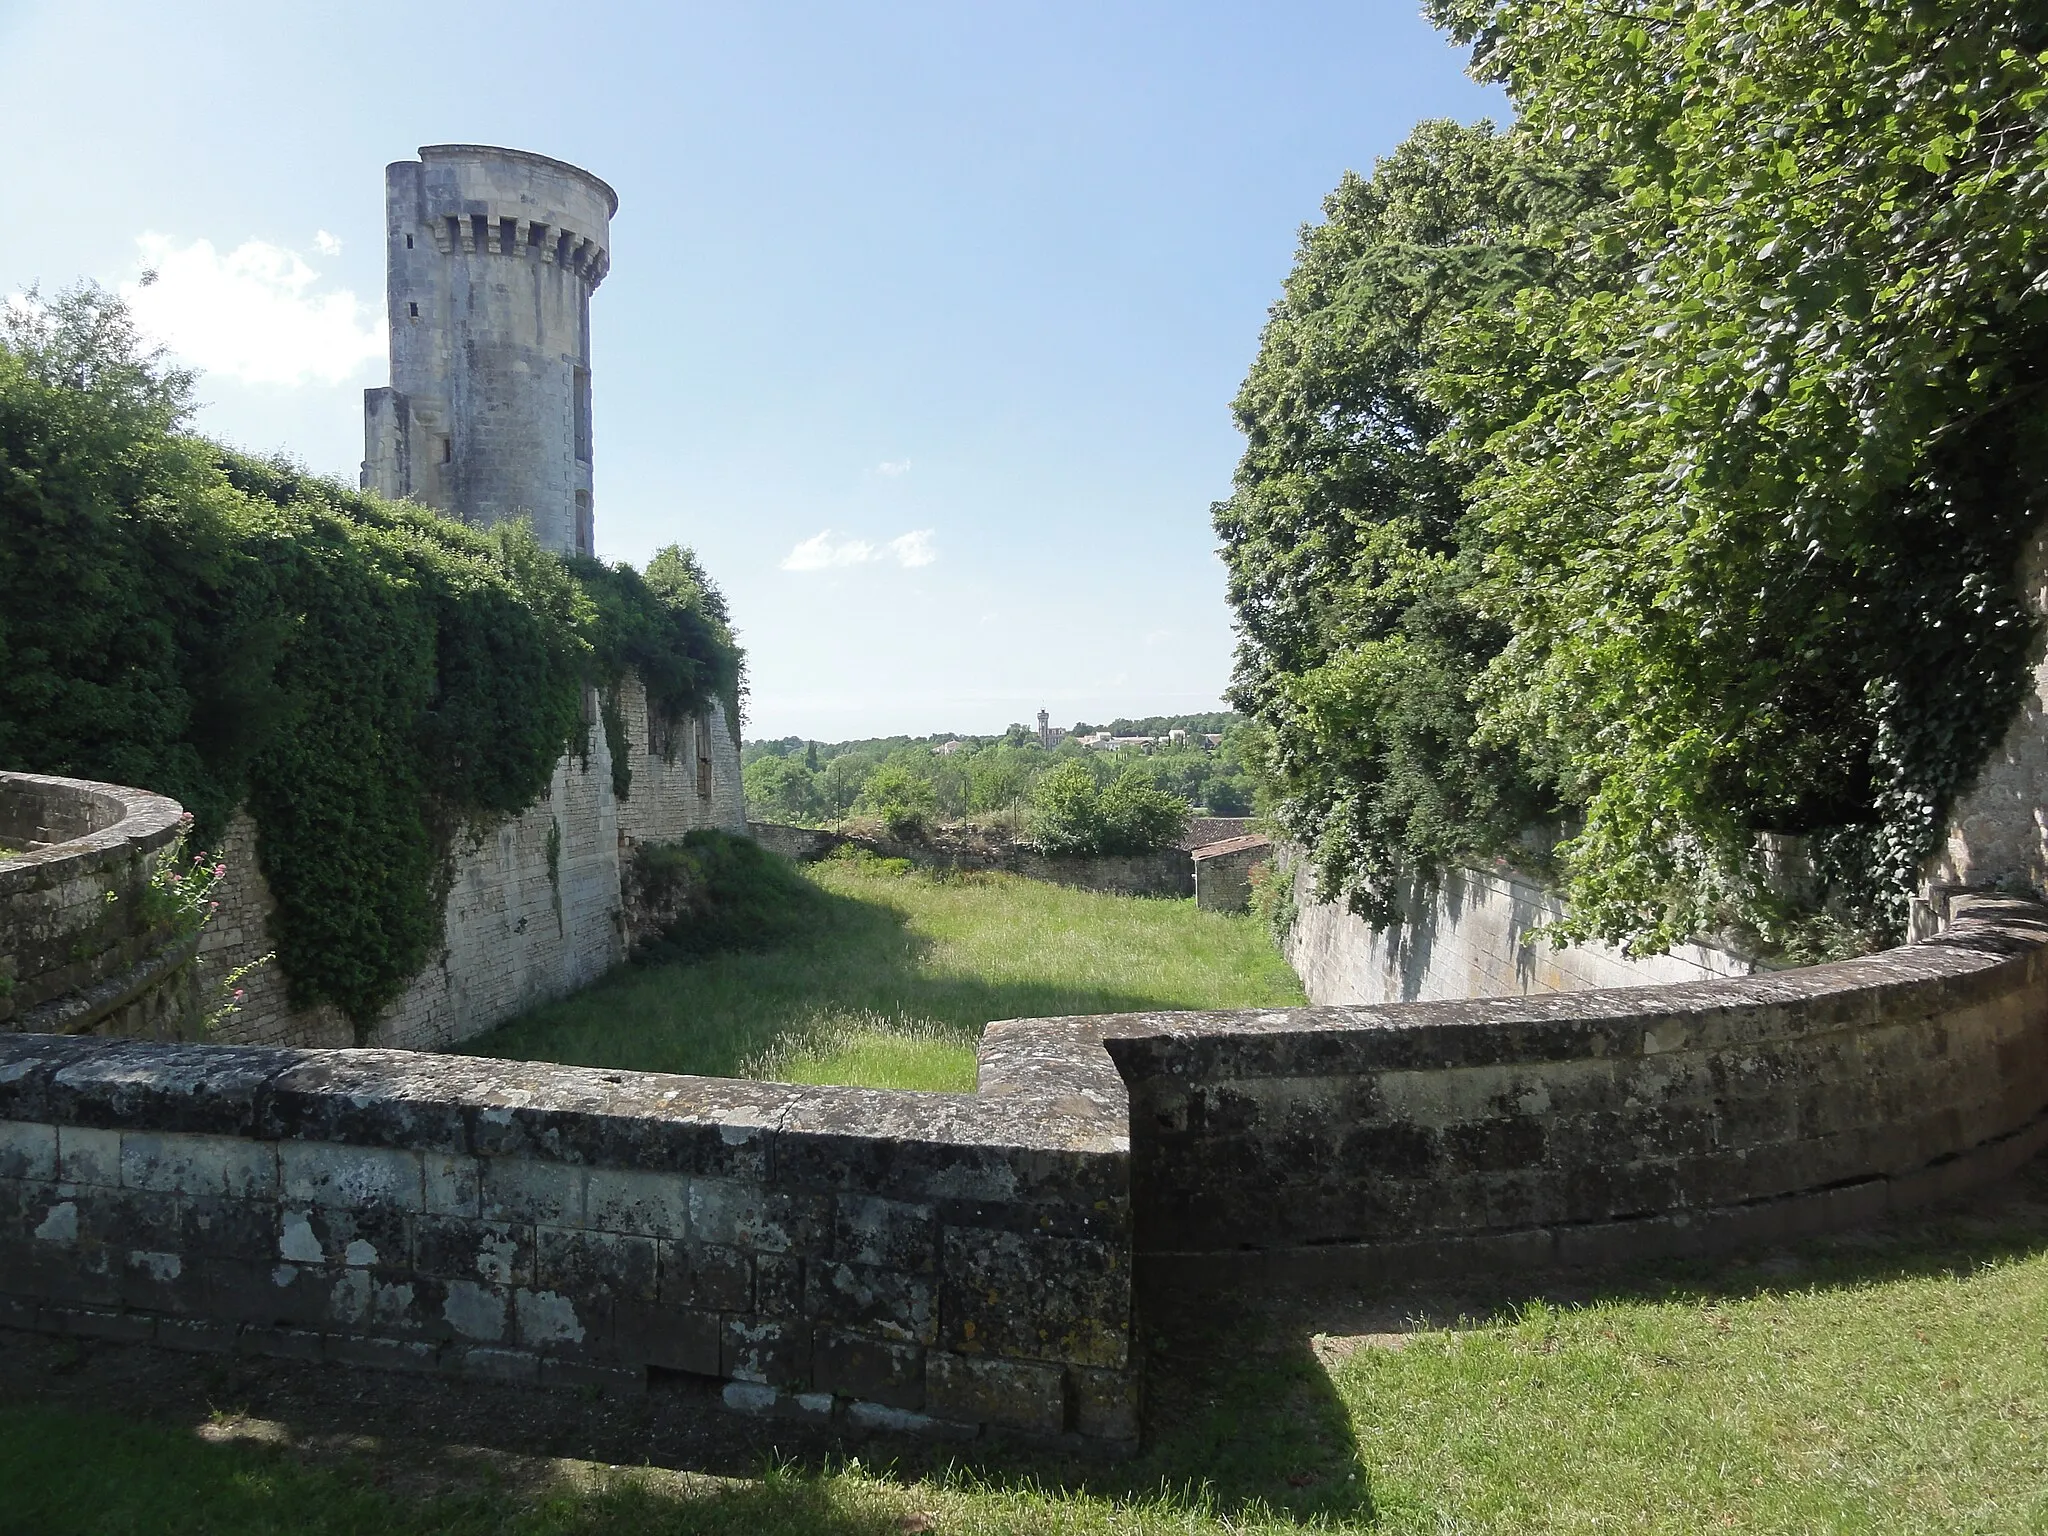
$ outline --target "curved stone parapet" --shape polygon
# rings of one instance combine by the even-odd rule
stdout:
[[[0,1040],[0,1174],[21,1218],[0,1228],[0,1325],[566,1385],[636,1387],[661,1370],[715,1379],[727,1405],[749,1412],[964,1438],[987,1430],[1128,1448],[1137,1436],[1145,1295],[1188,1284],[1408,1279],[1432,1273],[1646,1258],[1800,1236],[1958,1192],[2033,1155],[2048,1136],[2048,908],[1962,895],[1939,939],[1844,964],[1737,980],[1474,1002],[1003,1021],[985,1030],[974,1095],[802,1086],[373,1050],[298,1050],[24,1036]]]
[[[1134,1216],[1142,1268],[1173,1283],[1270,1277],[1385,1280],[1446,1271],[1610,1262],[1703,1252],[1854,1225],[1963,1189],[2019,1164],[2048,1144],[2048,911],[2028,901],[1958,893],[1946,931],[1928,941],[1841,963],[1746,978],[1541,996],[1253,1013],[1139,1015],[1102,1023],[1103,1039],[1130,1089]]]
[[[193,999],[193,938],[149,923],[143,898],[157,853],[175,838],[184,813],[177,802],[145,791],[97,782],[19,773],[0,773],[0,1030],[46,1033],[106,1033],[145,1037],[179,1035],[189,1026]]]

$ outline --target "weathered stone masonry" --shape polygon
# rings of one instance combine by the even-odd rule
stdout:
[[[813,1088],[380,1051],[298,1051],[21,1036],[0,1043],[0,1325],[551,1382],[639,1384],[654,1367],[722,1379],[732,1407],[961,1435],[992,1429],[1127,1446],[1137,1433],[1140,1301],[1150,1288],[1256,1279],[1387,1278],[1695,1252],[1840,1227],[1965,1189],[2030,1157],[2048,1141],[2048,911],[2027,903],[1958,895],[1948,931],[1934,941],[1835,966],[1731,981],[1465,1003],[1016,1021],[988,1026],[975,1096]]]
[[[191,936],[151,923],[144,911],[144,897],[158,853],[176,837],[182,812],[176,801],[113,785],[35,775],[0,772],[0,924],[0,1031],[99,1032],[141,1037],[177,1036],[191,1027],[197,1002]]]
[[[590,984],[626,956],[624,871],[634,843],[673,841],[702,826],[738,833],[745,828],[738,750],[718,704],[703,721],[685,720],[671,742],[652,727],[641,685],[629,675],[619,693],[632,774],[627,798],[614,795],[609,747],[602,728],[591,726],[588,755],[565,754],[542,801],[458,847],[446,907],[444,948],[376,1022],[369,1043],[410,1048],[437,1048],[461,1041],[527,1009]],[[242,815],[230,826],[222,851],[229,873],[216,890],[222,907],[200,937],[202,987],[211,994],[228,972],[275,948],[266,924],[274,903],[256,857],[254,824]],[[352,1024],[332,1006],[293,1007],[284,970],[274,960],[244,978],[245,1001],[213,1037],[226,1042],[325,1046],[357,1043]],[[709,773],[699,781],[699,743],[709,748]]]
[[[1095,1092],[1025,1058],[985,1096],[901,1094],[625,1073],[381,1051],[297,1051],[18,1037],[0,1043],[0,1323],[206,1349],[237,1349],[529,1381],[640,1386],[650,1367],[727,1379],[726,1402],[741,1409],[846,1418],[852,1426],[972,1432],[979,1426],[1124,1444],[1136,1436],[1127,1165],[1106,1057]]]

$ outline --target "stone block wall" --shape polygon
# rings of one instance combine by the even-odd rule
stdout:
[[[0,986],[0,1031],[91,1032],[174,1038],[193,1025],[196,1002],[191,938],[149,920],[143,905],[157,854],[176,837],[183,811],[170,799],[118,786],[36,775],[0,773]]]
[[[1693,1253],[1855,1224],[1970,1187],[2048,1146],[2048,908],[1959,895],[1940,939],[1838,965],[1735,980],[1454,1003],[1007,1021],[986,1028],[975,1095],[899,1093],[631,1073],[405,1052],[184,1045],[38,1035],[0,1037],[0,1325],[523,1381],[635,1389],[660,1370],[710,1379],[736,1410],[965,1437],[991,1430],[1126,1448],[1138,1435],[1142,1298],[1153,1287],[1369,1279]]]
[[[1854,1224],[1957,1189],[2021,1162],[2048,1143],[2048,910],[2026,902],[1958,895],[1949,929],[1937,939],[1848,962],[1751,978],[1535,997],[1254,1013],[1139,1016],[1101,1024],[1130,1092],[1134,1196],[1141,1263],[1174,1282],[1314,1276],[1387,1279],[1440,1270],[1604,1261],[1691,1252]]]
[[[1948,886],[2002,886],[2048,893],[2048,659],[2042,638],[2037,636],[2032,686],[2021,701],[2004,737],[1979,772],[1975,785],[1953,808],[1945,842],[1928,872],[1934,884]],[[2048,617],[2048,527],[2041,529],[2022,552],[2017,576],[2034,614]]]
[[[0,1324],[209,1350],[239,1350],[521,1381],[642,1388],[651,1369],[716,1379],[734,1409],[962,1437],[988,1429],[1122,1447],[1137,1436],[1137,1365],[1131,1350],[1131,1233],[1120,1090],[1099,1045],[1079,1072],[1025,1046],[992,1063],[985,1096],[890,1093],[630,1073],[397,1052],[176,1046],[29,1036],[0,1041]]]
[[[1273,845],[1268,838],[1258,835],[1242,835],[1197,848],[1193,851],[1196,902],[1199,909],[1231,913],[1247,910],[1251,892],[1250,875],[1254,868],[1273,861]]]
[[[456,847],[443,949],[367,1032],[360,1032],[333,1006],[296,1006],[287,976],[274,959],[243,978],[244,1000],[213,1037],[231,1043],[333,1046],[363,1043],[430,1050],[459,1042],[525,1010],[590,984],[625,958],[624,873],[633,842],[675,840],[701,826],[741,833],[745,828],[738,750],[719,705],[704,724],[685,719],[670,742],[651,732],[644,690],[629,676],[619,694],[632,775],[624,801],[613,792],[610,750],[593,708],[588,753],[563,756],[541,801]],[[221,849],[229,874],[216,891],[222,905],[200,938],[201,986],[213,990],[229,972],[276,947],[266,924],[275,905],[260,866],[253,821],[238,814]],[[708,770],[699,771],[699,744],[708,756]]]
[[[1449,870],[1433,894],[1409,896],[1414,920],[1398,930],[1376,929],[1340,904],[1315,901],[1307,865],[1283,845],[1277,859],[1292,881],[1298,916],[1282,947],[1313,1004],[1347,1005],[1525,995],[1693,981],[1750,974],[1759,968],[1749,959],[1703,944],[1679,945],[1665,955],[1633,957],[1612,946],[1592,942],[1556,949],[1535,932],[1565,915],[1562,901],[1536,880],[1503,866]]]

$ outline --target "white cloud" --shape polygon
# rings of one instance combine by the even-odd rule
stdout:
[[[342,243],[340,239],[324,229],[316,231],[314,238],[314,244],[317,251],[323,256],[334,257],[341,253]]]
[[[295,385],[347,383],[386,352],[382,318],[350,290],[314,292],[320,276],[299,253],[253,239],[222,255],[207,239],[181,245],[166,236],[148,232],[138,239],[143,270],[140,279],[120,287],[140,327],[188,362],[247,384]],[[316,237],[316,245],[340,247],[332,236]]]
[[[882,462],[876,466],[876,472],[886,477],[899,477],[907,473],[911,467],[911,461],[906,458],[901,460]]]
[[[915,568],[930,565],[938,558],[931,545],[933,530],[928,529],[909,532],[891,540],[888,546],[900,564],[907,568]]]
[[[873,545],[864,540],[850,539],[834,542],[831,530],[827,529],[809,539],[799,542],[782,562],[782,569],[794,571],[812,571],[838,566],[862,564],[875,558],[876,552]]]
[[[879,547],[865,539],[851,538],[836,539],[829,528],[794,546],[781,563],[781,569],[792,571],[815,571],[838,567],[868,564],[892,559],[904,568],[917,568],[933,564],[938,556],[931,544],[933,530],[917,530],[900,535]]]

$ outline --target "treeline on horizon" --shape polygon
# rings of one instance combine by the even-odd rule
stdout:
[[[1506,90],[1513,124],[1426,122],[1367,176],[1347,174],[1308,229],[1233,409],[1247,444],[1230,497],[1215,508],[1241,640],[1229,699],[1255,722],[1277,822],[1307,850],[1321,895],[1393,924],[1448,866],[1476,857],[1547,858],[1571,911],[1556,933],[1652,950],[1708,933],[1807,958],[1894,943],[1951,816],[2024,698],[2036,624],[2016,570],[2048,504],[2048,15],[2038,0],[1428,0],[1431,18],[1472,49],[1472,74]]]
[[[741,752],[749,817],[794,824],[821,824],[863,815],[886,817],[901,806],[907,790],[941,822],[1007,817],[1020,822],[1039,783],[1053,767],[1069,761],[1083,763],[1100,788],[1108,788],[1127,772],[1193,808],[1224,816],[1251,814],[1255,807],[1254,750],[1246,721],[1233,712],[1117,719],[1102,727],[1080,722],[1050,751],[1043,746],[1035,729],[1013,723],[1002,735],[904,735],[826,743],[793,737],[747,742]],[[1107,729],[1114,735],[1164,737],[1175,728],[1188,732],[1188,742],[1141,749],[1096,750],[1081,747],[1075,737]],[[1201,737],[1214,734],[1224,738],[1215,750],[1204,747]],[[957,740],[960,749],[942,755],[934,749]]]

